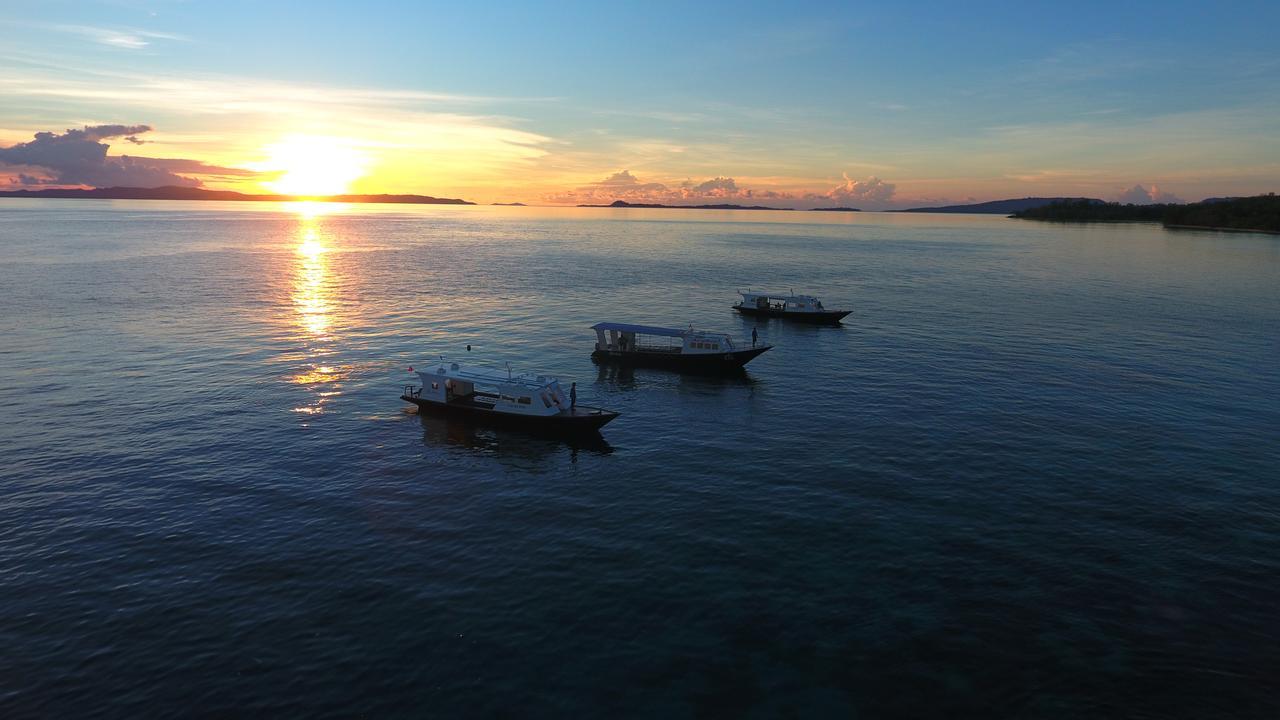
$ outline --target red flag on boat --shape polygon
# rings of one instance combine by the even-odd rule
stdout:
[[[414,372],[414,370],[412,366],[409,366],[408,369],[409,372]]]

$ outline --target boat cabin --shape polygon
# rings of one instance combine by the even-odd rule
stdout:
[[[770,310],[781,312],[820,312],[825,310],[821,302],[815,297],[807,295],[762,293],[751,291],[738,291],[742,297],[741,306],[766,311]]]
[[[421,387],[407,386],[405,395],[412,399],[450,405],[468,405],[497,412],[539,416],[553,415],[570,408],[570,400],[559,386],[558,379],[541,375],[515,374],[481,368],[467,368],[455,363],[447,363],[442,359],[438,365],[426,371],[414,371],[421,380]]]
[[[595,350],[599,352],[693,354],[710,354],[734,352],[736,348],[730,336],[725,334],[696,330],[691,327],[687,329],[679,329],[618,323],[600,323],[591,327],[598,335]]]

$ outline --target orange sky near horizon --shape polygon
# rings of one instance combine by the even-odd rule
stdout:
[[[933,8],[827,7],[821,22],[742,5],[729,17],[712,7],[690,8],[679,24],[599,6],[599,19],[567,8],[505,9],[478,26],[474,13],[393,3],[382,11],[316,7],[313,14],[255,9],[252,23],[234,8],[142,3],[145,7],[34,5],[14,8],[0,19],[6,67],[0,83],[0,187],[19,188],[186,184],[245,192],[311,195],[407,193],[489,202],[568,205],[622,200],[679,204],[730,203],[799,207],[844,205],[887,209],[1032,196],[1082,196],[1138,202],[1256,194],[1280,190],[1280,81],[1268,24],[1190,4],[1179,11],[1217,29],[1211,39],[1177,14],[1146,12],[1124,17],[1107,6],[1081,7],[1049,28],[1014,4],[985,15],[947,6]]]

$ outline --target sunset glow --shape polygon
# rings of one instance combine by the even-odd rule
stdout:
[[[359,12],[320,6],[306,13],[255,13],[251,22],[201,3],[86,4],[73,18],[56,3],[17,7],[0,19],[9,69],[0,79],[0,188],[187,187],[311,197],[339,194],[417,194],[471,201],[555,205],[630,203],[759,205],[792,208],[900,209],[1023,197],[1088,197],[1147,204],[1266,193],[1280,183],[1280,85],[1273,67],[1275,4],[1231,17],[1208,5],[1175,3],[1157,13],[1116,14],[1100,7],[1080,9],[1065,23],[1045,23],[1029,5],[995,3],[982,12],[944,3],[921,15],[908,6],[813,6],[782,20],[766,5],[733,6],[731,22],[717,3],[682,10],[679,24],[609,6],[497,9],[492,23],[412,3],[378,0]],[[643,62],[625,48],[661,48]]]
[[[340,139],[312,136],[292,136],[265,148],[268,159],[259,165],[263,171],[280,173],[276,179],[261,184],[279,194],[303,196],[324,196],[348,193],[352,183],[363,175],[368,162],[367,156]]]

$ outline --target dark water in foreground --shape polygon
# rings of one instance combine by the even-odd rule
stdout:
[[[1153,226],[1067,227],[976,217],[462,208],[362,208],[312,216],[253,205],[1,200],[0,222],[0,717],[289,716],[1280,717],[1280,244],[1275,237],[1164,231]],[[418,418],[397,399],[409,365],[466,351],[473,356],[578,381],[581,401],[623,411],[598,445],[579,447]],[[588,360],[594,321],[694,324],[749,335],[751,325],[728,310],[737,286],[795,287],[856,310],[841,329],[761,323],[761,339],[778,344],[737,381],[601,372]]]

